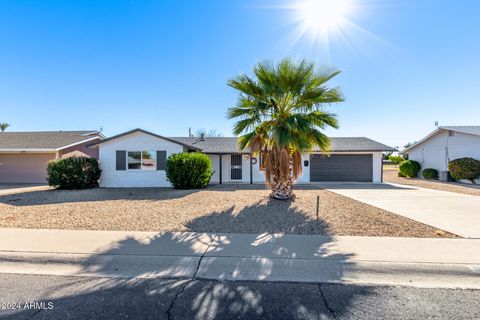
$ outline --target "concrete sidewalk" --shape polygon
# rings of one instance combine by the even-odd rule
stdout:
[[[475,238],[480,239],[480,197],[444,191],[430,189],[407,185],[393,184],[386,184],[344,183],[340,184],[328,183],[323,183],[321,186],[330,191],[382,209],[461,236],[467,238]]]
[[[279,281],[405,285],[423,287],[480,288],[480,239],[428,239],[412,238],[344,237],[289,235],[279,235],[174,233],[48,230],[0,229],[0,273],[10,273],[139,278],[190,278],[230,280]]]

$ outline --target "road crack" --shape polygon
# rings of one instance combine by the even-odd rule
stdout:
[[[173,315],[172,313],[174,305],[177,300],[184,292],[190,283],[195,280],[200,267],[202,261],[209,249],[213,243],[217,236],[217,234],[215,234],[212,238],[206,249],[200,257],[196,267],[196,269],[194,273],[191,278],[188,279],[185,284],[180,290],[173,298],[166,312],[167,314],[167,318],[168,320],[172,319]]]
[[[334,309],[331,308],[328,303],[325,295],[322,289],[321,284],[318,284],[318,289],[323,300],[324,304],[324,305],[328,311],[329,311],[333,318],[335,320],[337,319]]]

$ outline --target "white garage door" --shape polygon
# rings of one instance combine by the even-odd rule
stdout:
[[[46,183],[46,179],[47,175],[46,170],[48,161],[55,158],[53,154],[8,154],[0,154],[0,183]]]

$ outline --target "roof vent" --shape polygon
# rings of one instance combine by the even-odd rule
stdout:
[[[200,135],[200,141],[204,141],[205,139],[205,135],[206,134],[202,133]]]

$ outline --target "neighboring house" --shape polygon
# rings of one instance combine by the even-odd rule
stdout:
[[[431,168],[438,170],[441,174],[442,181],[446,179],[447,175],[445,174],[448,170],[448,162],[457,158],[470,157],[480,160],[480,126],[441,126],[421,140],[400,152],[407,155],[409,159],[417,161],[421,164],[422,169]]]
[[[264,177],[260,167],[260,161],[251,155],[248,150],[238,150],[237,137],[165,137],[140,129],[135,129],[101,141],[96,145],[99,149],[100,164],[102,171],[100,186],[107,187],[166,187],[170,186],[165,174],[165,163],[170,154],[188,151],[200,151],[207,154],[211,158],[214,172],[210,183],[251,183],[264,182]],[[316,151],[302,154],[303,173],[298,182],[323,181],[339,181],[382,182],[382,151],[395,151],[395,149],[364,137],[354,138],[332,138],[332,153],[328,156]]]
[[[71,156],[86,156],[98,158],[98,149],[87,147],[91,144],[96,143],[104,137],[97,131],[51,131],[45,132],[0,132],[0,183],[46,183],[46,179],[47,175],[46,170],[48,162],[53,159],[63,158]]]

